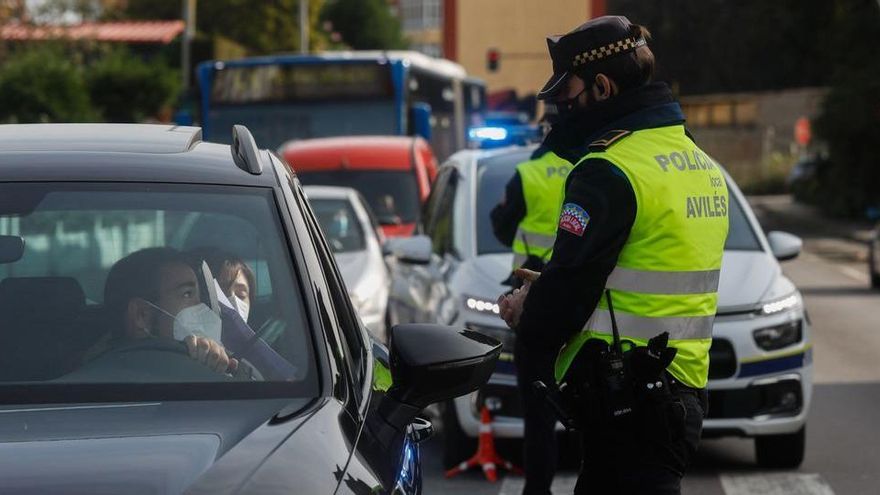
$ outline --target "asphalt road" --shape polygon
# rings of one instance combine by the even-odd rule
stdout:
[[[880,419],[880,321],[880,292],[869,290],[861,244],[814,229],[793,219],[767,214],[758,206],[757,211],[766,230],[781,228],[805,237],[805,252],[797,259],[783,264],[784,271],[802,291],[813,325],[815,390],[807,428],[807,454],[801,469],[793,471],[763,471],[755,466],[752,440],[743,439],[704,440],[694,467],[685,480],[683,490],[684,494],[762,495],[803,494],[807,495],[880,494]],[[426,444],[422,454],[426,494],[460,493],[475,494],[520,494],[522,480],[517,477],[507,477],[494,484],[487,483],[478,471],[447,480],[443,477],[439,437]],[[572,471],[560,471],[554,486],[554,493],[571,493],[576,473]]]

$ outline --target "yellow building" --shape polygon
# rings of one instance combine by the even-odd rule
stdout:
[[[412,48],[435,56],[439,55],[462,64],[469,74],[485,79],[489,92],[513,89],[520,98],[535,94],[548,78],[551,70],[545,39],[548,34],[563,34],[592,17],[603,15],[605,11],[605,0],[397,0],[404,31],[410,40]],[[500,57],[497,71],[487,69],[487,53],[493,49],[498,50]]]

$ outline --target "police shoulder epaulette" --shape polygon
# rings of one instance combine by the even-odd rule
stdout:
[[[616,129],[618,130],[612,130],[607,132],[598,139],[595,140],[588,145],[589,151],[604,151],[620,141],[633,132],[628,130]]]

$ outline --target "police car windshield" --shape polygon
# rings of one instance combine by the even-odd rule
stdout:
[[[515,172],[518,164],[529,159],[531,151],[527,150],[520,153],[512,153],[481,160],[478,165],[478,185],[476,230],[478,254],[509,253],[510,248],[500,243],[493,234],[490,213],[492,209],[503,197],[505,186]],[[736,195],[730,193],[729,232],[725,246],[725,250],[761,251],[760,243],[745,214],[743,206]]]
[[[502,199],[507,182],[513,177],[518,164],[529,159],[531,153],[531,149],[520,152],[511,153],[479,160],[477,175],[477,195],[476,222],[477,254],[511,253],[511,248],[502,244],[494,235],[490,217],[490,212]]]

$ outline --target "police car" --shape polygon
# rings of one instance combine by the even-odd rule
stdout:
[[[765,235],[739,189],[728,176],[730,195],[730,231],[726,244],[720,283],[718,313],[715,321],[710,370],[710,406],[704,426],[704,436],[754,436],[758,463],[764,466],[787,467],[799,465],[803,458],[806,419],[812,392],[812,370],[810,325],[800,292],[782,272],[779,262],[798,256],[802,241],[789,233],[773,232]],[[426,224],[432,242],[422,244],[426,250],[433,246],[433,253],[420,254],[426,265],[415,272],[413,285],[427,294],[443,294],[441,300],[434,302],[440,322],[464,326],[500,339],[504,344],[502,357],[489,383],[478,391],[445,404],[442,412],[446,431],[444,461],[451,467],[472,453],[479,428],[479,412],[484,404],[494,410],[494,431],[497,437],[520,438],[523,434],[522,411],[517,392],[512,354],[514,335],[498,316],[497,296],[509,288],[500,284],[510,273],[512,258],[511,250],[494,239],[488,213],[499,200],[517,164],[528,159],[533,148],[509,147],[503,149],[462,151],[452,156],[441,168],[429,201]]]

